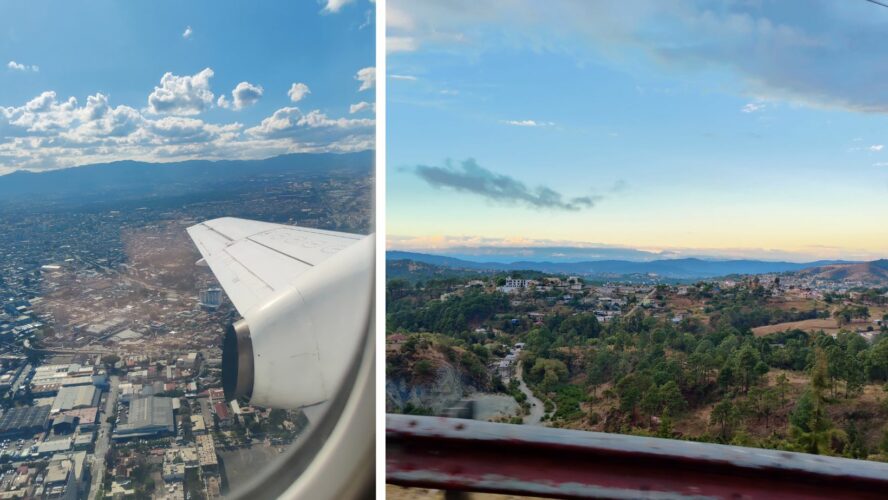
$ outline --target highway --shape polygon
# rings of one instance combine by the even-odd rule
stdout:
[[[92,475],[92,483],[88,494],[88,498],[96,499],[99,490],[101,486],[105,468],[105,456],[109,448],[112,429],[111,424],[107,422],[107,416],[116,415],[116,405],[119,389],[119,383],[120,381],[118,376],[110,376],[110,388],[104,410],[97,418],[101,418],[97,439],[95,445],[95,453],[93,454]]]

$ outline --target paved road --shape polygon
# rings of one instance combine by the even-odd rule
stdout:
[[[119,389],[119,376],[110,376],[110,388],[105,407],[103,411],[96,417],[101,419],[101,423],[99,427],[99,434],[95,446],[95,453],[93,454],[92,475],[92,483],[90,487],[88,498],[95,499],[102,482],[105,469],[105,456],[110,446],[110,435],[112,431],[111,425],[107,421],[107,416],[116,415],[116,405]]]
[[[530,413],[524,417],[523,423],[526,425],[544,425],[541,421],[544,414],[544,405],[542,401],[535,396],[527,386],[523,379],[523,363],[519,363],[517,369],[517,379],[519,383],[519,389],[527,396],[527,400],[530,404]]]

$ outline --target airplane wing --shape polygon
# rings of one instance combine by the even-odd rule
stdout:
[[[275,293],[293,285],[299,275],[350,245],[366,237],[361,235],[233,218],[217,218],[190,227],[186,230],[229,298],[242,316],[254,307],[263,303]]]

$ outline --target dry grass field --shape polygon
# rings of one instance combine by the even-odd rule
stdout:
[[[758,327],[752,329],[754,335],[759,337],[788,330],[799,329],[809,332],[814,332],[822,330],[828,334],[838,333],[839,327],[835,319],[829,318],[827,319],[812,319],[792,322],[788,322]]]

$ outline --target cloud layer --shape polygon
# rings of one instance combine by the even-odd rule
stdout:
[[[419,165],[415,167],[414,172],[433,187],[446,188],[478,195],[495,202],[509,204],[518,204],[533,208],[544,208],[569,211],[577,211],[593,207],[602,198],[598,196],[583,196],[566,199],[562,194],[546,186],[539,186],[530,189],[523,183],[509,176],[495,173],[478,165],[474,159],[466,159],[458,167],[449,162],[443,167]]]
[[[805,105],[878,113],[888,113],[888,87],[882,84],[886,77],[883,61],[888,55],[888,45],[877,43],[888,29],[888,15],[883,7],[866,2],[760,0],[716,2],[690,0],[611,2],[504,0],[497,2],[413,0],[390,0],[387,11],[389,53],[457,47],[467,58],[484,51],[517,46],[538,51],[564,52],[568,50],[581,59],[595,54],[621,65],[629,52],[646,54],[652,64],[658,64],[667,69],[709,71],[721,68],[737,79],[735,91],[751,96],[786,100]]]
[[[112,105],[108,96],[101,93],[88,96],[83,104],[74,97],[63,99],[53,91],[45,91],[20,106],[0,107],[0,174],[19,169],[41,170],[125,159],[152,161],[174,161],[192,158],[216,159],[233,158],[258,158],[294,152],[346,152],[374,148],[375,120],[371,118],[354,119],[331,117],[317,110],[304,111],[294,107],[283,107],[250,128],[240,123],[210,123],[197,116],[213,106],[213,92],[210,85],[214,70],[207,68],[194,75],[182,76],[166,73],[148,97],[148,105],[142,110],[124,105]],[[218,106],[239,109],[255,104],[265,92],[261,85],[243,81],[231,92],[231,102],[222,94],[217,102]]]

